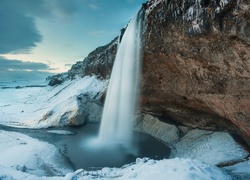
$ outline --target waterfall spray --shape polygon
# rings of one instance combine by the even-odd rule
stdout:
[[[132,121],[134,113],[137,103],[139,87],[141,60],[141,20],[143,15],[143,11],[139,11],[129,24],[123,36],[120,44],[119,44],[111,75],[106,98],[104,106],[100,130],[99,135],[101,142],[106,143],[119,143],[125,146],[130,146],[132,139],[132,133],[133,125]]]

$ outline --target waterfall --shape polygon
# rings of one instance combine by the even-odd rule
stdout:
[[[143,12],[139,11],[136,15],[130,22],[126,29],[118,48],[111,75],[108,88],[105,102],[102,116],[101,125],[99,133],[99,139],[104,143],[119,143],[125,146],[130,146],[132,139],[133,125],[132,121],[135,109],[137,104],[140,75],[141,43],[141,17],[143,16]]]

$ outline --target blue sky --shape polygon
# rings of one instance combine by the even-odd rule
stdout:
[[[82,60],[93,50],[98,47],[106,44],[119,34],[121,28],[125,26],[136,12],[146,0],[0,0],[0,80],[4,80],[38,78],[43,78],[52,73],[67,71],[71,65],[78,61]]]

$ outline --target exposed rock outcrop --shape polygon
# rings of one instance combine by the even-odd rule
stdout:
[[[100,122],[102,114],[103,105],[100,103],[99,98],[96,97],[92,98],[87,94],[81,94],[77,96],[77,97],[79,108],[80,111],[81,109],[81,113],[79,114],[83,114],[86,123],[95,123]]]
[[[220,130],[225,129],[234,131],[236,130],[250,142],[250,14],[250,0],[244,0],[240,1],[232,0],[214,0],[208,1],[202,0],[198,1],[192,0],[156,0],[148,2],[147,16],[145,24],[144,39],[142,78],[141,89],[141,102],[143,111],[153,112],[166,117],[170,116],[178,123],[193,127],[214,130]]]

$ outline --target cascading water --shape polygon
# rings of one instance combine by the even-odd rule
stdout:
[[[121,43],[119,44],[116,56],[111,75],[104,107],[101,124],[99,135],[101,142],[106,143],[117,143],[121,144],[126,147],[131,146],[132,134],[132,120],[137,103],[140,72],[141,46],[141,20],[143,15],[143,11],[139,11],[129,24],[123,36]]]

